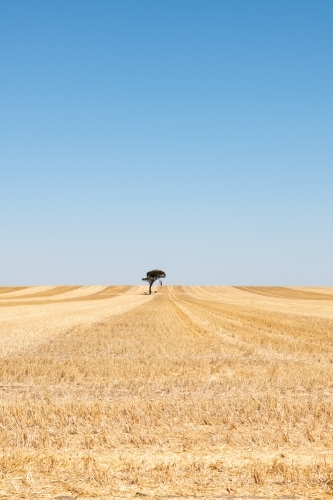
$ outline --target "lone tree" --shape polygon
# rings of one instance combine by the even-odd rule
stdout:
[[[154,282],[162,278],[165,278],[166,276],[165,272],[164,272],[160,270],[154,270],[147,272],[146,277],[141,279],[144,281],[147,281],[149,284],[149,294],[151,294],[151,288]]]

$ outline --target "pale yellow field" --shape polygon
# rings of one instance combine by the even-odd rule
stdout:
[[[197,287],[154,287],[158,293],[146,296],[147,287],[45,287],[0,288],[0,499],[52,499],[63,494],[73,498],[224,498],[281,498],[285,495],[301,498],[332,498],[333,488],[333,288]]]

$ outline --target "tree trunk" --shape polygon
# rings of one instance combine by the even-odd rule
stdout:
[[[149,294],[151,294],[151,288],[153,283],[151,283],[153,282],[149,283]]]

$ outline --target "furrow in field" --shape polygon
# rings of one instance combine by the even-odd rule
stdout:
[[[212,324],[203,319],[201,313],[201,317],[191,311],[185,306],[186,302],[172,297],[171,300],[175,311],[183,322],[184,326],[192,331],[194,335],[202,339],[204,343],[209,342],[211,347],[209,355],[215,357],[224,357],[232,355],[240,356],[245,347],[248,351],[249,346],[241,343],[226,334],[223,335],[221,328],[217,327],[218,328],[213,327]]]
[[[260,351],[262,355],[266,352],[265,356],[272,356],[275,351],[275,356],[302,357],[306,356],[311,360],[324,355],[327,361],[333,360],[333,342],[327,343],[327,331],[330,327],[333,332],[333,318],[310,317],[289,313],[272,313],[263,309],[226,303],[200,300],[184,296],[180,299],[180,303],[191,309],[197,309],[197,315],[200,310],[202,315],[206,315],[205,321],[213,323],[226,335],[231,334],[240,342],[244,342],[252,346],[256,351]]]
[[[222,314],[211,311],[209,305],[205,307],[203,304],[196,304],[188,300],[181,299],[179,296],[173,299],[175,306],[183,312],[184,321],[191,322],[196,325],[196,328],[206,332],[206,335],[218,337],[221,343],[229,351],[233,351],[239,356],[243,356],[252,357],[256,359],[260,358],[268,360],[286,359],[286,355],[276,352],[272,349],[264,348],[252,339],[246,339],[241,335],[244,325],[242,321],[225,316]]]
[[[211,311],[210,309],[201,305],[190,304],[188,301],[179,301],[178,306],[197,326],[202,328],[211,333],[213,332],[220,337],[225,344],[234,347],[239,351],[239,355],[244,354],[248,357],[260,358],[267,361],[274,361],[283,360],[308,362],[313,363],[315,353],[317,357],[325,354],[325,362],[333,362],[333,348],[328,349],[317,342],[304,342],[300,345],[299,340],[285,334],[277,333],[264,329],[258,325],[248,325],[243,321],[231,318],[219,313]],[[331,356],[327,359],[328,352]]]
[[[193,287],[189,293],[184,289],[184,295],[190,296],[199,301],[207,301],[219,308],[227,308],[234,309],[242,314],[242,309],[245,311],[252,311],[253,314],[258,311],[274,318],[274,315],[286,314],[292,317],[298,314],[303,317],[306,322],[316,318],[333,318],[333,314],[332,301],[328,300],[316,301],[312,300],[290,299],[284,299],[280,297],[272,297],[256,294],[230,287]]]
[[[270,340],[262,338],[263,331],[259,325],[255,324],[250,327],[235,315],[231,316],[216,308],[216,303],[200,301],[194,301],[191,295],[191,290],[189,296],[185,291],[178,288],[176,294],[171,295],[172,301],[178,312],[181,311],[181,316],[186,325],[192,324],[192,328],[197,331],[201,331],[203,335],[210,339],[212,344],[219,344],[219,348],[216,353],[220,351],[220,347],[223,346],[226,355],[230,356],[232,352],[240,357],[245,355],[248,359],[252,358],[272,361],[277,360],[291,360],[295,359],[294,354],[291,354],[290,349],[286,354],[285,344],[286,340],[285,336],[275,335],[268,331],[266,332]],[[290,338],[290,343],[298,352],[299,342],[293,338]],[[311,344],[310,347],[314,350],[321,346],[317,344]],[[309,358],[303,356],[303,361],[309,361]],[[272,341],[272,337],[277,337]],[[298,355],[298,360],[302,359]]]

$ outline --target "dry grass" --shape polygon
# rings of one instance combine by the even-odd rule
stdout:
[[[330,498],[333,492],[333,289],[185,287],[165,287],[153,296],[143,295],[143,287],[102,287],[93,293],[82,295],[82,289],[52,290],[49,286],[46,292],[30,290],[28,304],[10,300],[0,310],[1,329],[0,344],[2,355],[0,367],[0,498],[54,498],[61,495],[82,498],[129,498],[145,495],[151,498],[183,497],[190,496],[204,498],[250,495],[273,498],[294,494],[300,498]]]

